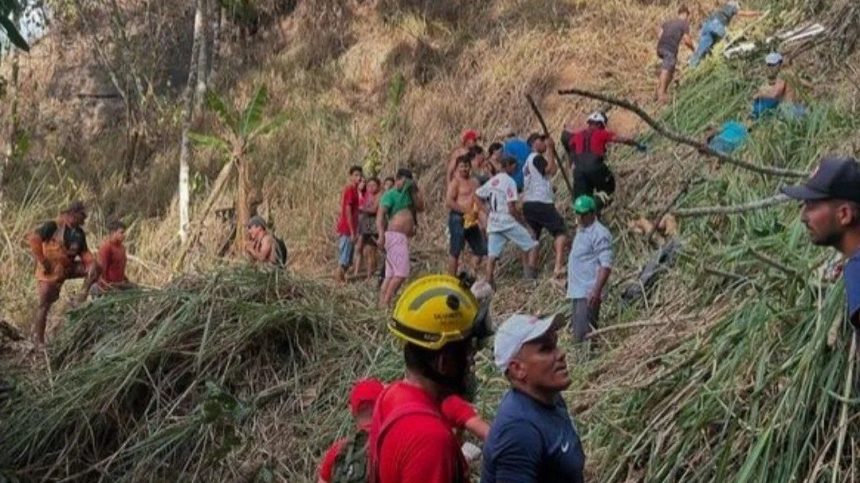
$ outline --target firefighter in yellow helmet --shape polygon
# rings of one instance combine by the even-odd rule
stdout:
[[[429,483],[448,483],[468,480],[468,467],[460,450],[459,440],[440,410],[445,397],[456,394],[469,399],[472,387],[474,355],[482,340],[489,335],[488,300],[481,303],[474,293],[482,290],[476,285],[471,291],[467,283],[449,275],[430,275],[418,279],[409,285],[400,296],[388,325],[390,332],[404,343],[405,378],[391,383],[377,400],[371,425],[369,446],[372,481],[383,483],[418,481]]]

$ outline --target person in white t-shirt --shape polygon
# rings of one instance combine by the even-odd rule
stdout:
[[[488,248],[487,281],[493,285],[495,264],[508,240],[512,242],[521,250],[527,253],[524,275],[526,279],[534,279],[536,275],[537,249],[538,244],[524,226],[524,220],[521,212],[517,204],[518,199],[517,186],[511,175],[517,168],[517,160],[511,157],[504,157],[501,162],[502,171],[494,176],[476,191],[476,196],[485,201],[488,206],[489,214],[487,231],[488,235]]]
[[[564,220],[554,204],[554,194],[551,180],[559,168],[552,149],[547,148],[553,146],[553,140],[541,134],[534,133],[527,138],[532,151],[527,159],[523,171],[524,178],[523,203],[523,216],[534,234],[535,240],[539,241],[543,229],[547,230],[554,239],[555,263],[553,277],[557,279],[564,279],[566,275],[564,264],[565,250],[568,244],[567,230]]]

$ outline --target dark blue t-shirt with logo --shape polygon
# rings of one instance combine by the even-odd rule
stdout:
[[[483,450],[482,483],[582,483],[585,457],[581,442],[571,420],[565,404],[559,394],[554,406],[548,406],[515,389],[510,389],[503,398]]]
[[[860,252],[853,255],[844,266],[843,273],[847,298],[849,321],[856,326],[860,326]]]

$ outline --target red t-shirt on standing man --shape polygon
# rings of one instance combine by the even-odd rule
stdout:
[[[347,216],[347,207],[352,207],[352,214],[353,226],[357,234],[358,226],[358,218],[359,196],[357,186],[350,184],[344,188],[341,200],[340,216],[336,228],[338,235],[347,236],[351,236],[349,224]]]
[[[616,134],[606,129],[593,129],[591,133],[590,144],[590,152],[600,156],[605,155],[607,144],[616,138]],[[585,140],[588,133],[588,129],[575,132],[571,137],[570,144],[571,152],[578,154],[584,153],[585,147]]]

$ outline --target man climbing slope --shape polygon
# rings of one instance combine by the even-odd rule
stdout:
[[[389,306],[399,288],[409,275],[410,267],[409,239],[414,236],[417,226],[417,213],[424,211],[425,205],[423,195],[414,181],[412,172],[408,169],[402,168],[397,171],[394,188],[383,194],[380,200],[376,220],[379,237],[378,242],[380,248],[385,250],[385,278],[380,291],[379,307],[385,308]]]
[[[848,319],[856,328],[860,328],[860,164],[855,158],[829,156],[823,158],[811,177],[805,184],[783,188],[782,192],[791,198],[802,201],[801,221],[807,226],[813,245],[834,247],[847,258],[843,271],[847,296]]]
[[[568,241],[566,234],[567,230],[564,220],[556,208],[554,201],[554,193],[551,180],[558,170],[557,161],[555,157],[554,143],[552,139],[540,134],[534,133],[527,139],[533,151],[527,159],[524,169],[523,214],[533,233],[535,240],[539,242],[542,231],[546,229],[553,238],[555,261],[553,277],[563,279],[565,275],[564,268],[564,255]]]
[[[614,175],[606,163],[605,158],[608,144],[619,143],[635,147],[641,152],[647,151],[647,147],[632,138],[621,136],[607,129],[608,117],[603,112],[594,112],[587,118],[587,128],[572,133],[568,137],[570,143],[569,151],[572,155],[574,197],[585,195],[598,196],[601,200],[599,209],[608,203],[602,198],[610,199],[616,188]]]
[[[36,262],[35,274],[39,299],[39,306],[35,316],[33,334],[34,343],[38,346],[44,345],[47,317],[50,308],[59,298],[61,287],[66,280],[76,278],[85,278],[84,285],[77,301],[83,301],[98,278],[99,272],[97,263],[87,245],[86,236],[82,227],[87,217],[87,212],[82,202],[74,201],[59,216],[56,221],[49,221],[30,234],[28,238],[30,248]]]
[[[735,16],[740,17],[755,17],[761,15],[761,12],[750,10],[741,10],[740,5],[738,1],[728,1],[711,14],[703,23],[701,27],[698,45],[694,53],[689,62],[690,67],[696,67],[703,58],[707,56],[715,45],[726,36],[726,30]]]
[[[696,50],[690,35],[690,23],[689,19],[690,13],[688,8],[682,5],[678,10],[677,18],[667,20],[661,25],[657,49],[657,54],[661,61],[661,66],[655,98],[659,103],[664,104],[668,101],[667,93],[676,69],[680,44],[684,43],[690,50]]]

